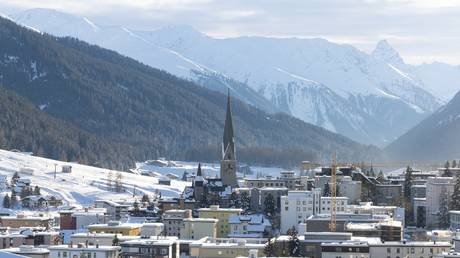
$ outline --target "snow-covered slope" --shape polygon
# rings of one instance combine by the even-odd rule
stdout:
[[[62,198],[66,204],[73,205],[77,204],[86,205],[92,204],[95,199],[115,199],[132,198],[134,186],[136,189],[136,194],[140,197],[144,194],[154,195],[159,190],[163,196],[178,197],[188,183],[183,181],[171,180],[171,186],[161,185],[158,184],[158,178],[122,172],[122,182],[126,189],[126,193],[115,193],[107,189],[108,174],[112,172],[114,179],[117,171],[112,171],[105,169],[47,159],[28,155],[22,153],[0,150],[0,175],[6,175],[10,180],[15,172],[25,168],[29,168],[33,169],[33,175],[20,174],[21,178],[27,178],[31,179],[32,185],[38,185],[41,189],[43,194],[51,194],[56,195]],[[62,165],[72,165],[72,173],[61,173]],[[55,165],[57,165],[57,175],[55,180],[54,175]]]
[[[398,53],[386,42],[379,43],[375,51],[369,55],[349,45],[336,44],[323,39],[313,39],[244,37],[224,39],[215,39],[186,26],[167,27],[152,31],[143,31],[128,29],[121,26],[104,26],[94,23],[83,17],[78,17],[45,9],[34,9],[10,16],[19,23],[59,36],[72,36],[119,52],[151,66],[165,70],[171,73],[194,81],[203,86],[221,91],[228,87],[234,91],[234,95],[251,104],[271,112],[283,111],[303,120],[345,135],[362,142],[384,145],[399,136],[439,107],[447,97],[440,96],[444,90],[434,91],[435,73],[409,71]],[[452,72],[451,78],[456,78],[456,73]]]

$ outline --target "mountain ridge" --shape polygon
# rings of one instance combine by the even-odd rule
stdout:
[[[437,84],[430,78],[422,77],[431,83],[429,87],[418,77],[426,73],[414,72],[412,66],[405,65],[402,59],[387,41],[376,45],[391,50],[396,59],[383,61],[371,54],[367,54],[350,45],[333,43],[324,39],[310,39],[288,38],[277,39],[264,37],[240,37],[224,39],[214,39],[188,26],[169,26],[150,31],[135,30],[115,25],[106,27],[96,24],[99,30],[95,32],[93,27],[81,17],[69,15],[75,19],[76,29],[72,30],[51,18],[55,13],[42,10],[42,17],[33,10],[11,16],[18,22],[58,36],[72,36],[116,51],[153,67],[161,69],[210,89],[225,93],[225,85],[232,89],[233,95],[250,104],[271,113],[284,112],[302,120],[345,135],[355,140],[384,146],[396,138],[433,112],[450,97],[440,98],[440,94],[450,95],[452,90],[439,91],[431,89]],[[395,113],[379,109],[379,115],[401,122],[390,127],[381,122],[380,117],[368,115],[376,110],[375,101],[393,110],[397,107],[403,107],[401,112]],[[318,97],[323,101],[312,100],[308,92]],[[456,72],[452,70],[450,77],[456,78]],[[364,100],[357,105],[356,99]],[[330,89],[334,94],[320,88]],[[320,89],[313,87],[319,85]]]
[[[47,34],[37,33],[32,30],[19,26],[8,20],[0,18],[0,84],[26,99],[40,111],[56,119],[61,120],[99,139],[108,141],[107,149],[117,154],[107,166],[129,166],[125,163],[117,162],[118,154],[127,158],[122,161],[134,161],[145,160],[161,156],[178,159],[186,159],[192,150],[203,149],[219,145],[222,131],[226,96],[146,65],[112,51],[72,38],[58,38]],[[238,145],[241,150],[253,148],[253,153],[244,152],[247,156],[254,155],[257,148],[265,150],[297,150],[305,159],[316,159],[320,156],[329,157],[335,150],[345,160],[359,160],[370,156],[381,154],[379,150],[371,146],[365,146],[321,128],[280,113],[271,115],[235,99],[232,104]],[[88,153],[92,160],[99,160],[98,153]],[[299,161],[285,160],[286,164]],[[34,145],[30,148],[34,150],[39,147]],[[63,155],[54,158],[65,159]],[[117,148],[118,144],[127,148]],[[244,162],[245,156],[239,156]]]

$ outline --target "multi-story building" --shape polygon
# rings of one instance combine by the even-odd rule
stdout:
[[[325,243],[321,244],[321,258],[339,258],[337,257],[344,258],[370,258],[370,249],[367,241],[351,240],[350,241]]]
[[[120,234],[126,236],[139,236],[142,226],[142,224],[129,223],[122,223],[119,221],[110,221],[109,223],[105,224],[96,224],[88,225],[87,227],[89,232],[94,233],[109,233]]]
[[[353,236],[368,237],[375,237],[379,238],[383,241],[398,241],[402,240],[403,230],[402,223],[399,221],[381,221],[383,222],[371,223],[347,223],[345,226],[345,230],[353,234]]]
[[[361,201],[362,182],[360,181],[355,181],[349,176],[344,176],[340,181],[338,187],[340,196],[348,197],[349,201],[349,203],[355,204]]]
[[[121,249],[120,258],[138,258],[148,257],[175,258],[179,258],[179,245],[176,237],[167,237],[163,239],[142,239],[136,240],[126,241],[120,244]]]
[[[229,219],[230,216],[235,215],[240,215],[242,211],[242,209],[236,208],[220,208],[219,205],[212,205],[208,208],[202,208],[198,209],[199,218],[211,218],[218,219],[217,226],[217,237],[227,237],[230,232]]]
[[[110,220],[119,220],[127,214],[132,205],[118,203],[114,201],[108,200],[97,200],[94,202],[96,208],[105,208],[107,212],[108,218]]]
[[[111,246],[89,245],[80,244],[76,245],[60,245],[52,246],[48,247],[49,251],[49,258],[60,258],[67,257],[71,258],[76,257],[80,257],[103,258],[118,258],[119,256],[120,247],[116,246]]]
[[[176,236],[180,238],[181,234],[181,228],[183,228],[183,219],[191,218],[192,216],[192,211],[188,209],[186,210],[180,210],[175,209],[171,210],[168,210],[163,213],[163,223],[165,227],[165,236]]]
[[[450,250],[451,246],[450,242],[443,242],[439,241],[435,242],[425,241],[400,241],[396,242],[383,242],[379,244],[374,244],[370,246],[370,258],[379,258],[383,257],[392,258],[431,258],[437,255]]]
[[[249,257],[250,250],[258,250],[258,253],[262,254],[265,247],[266,239],[252,239],[218,238],[215,239],[211,238],[203,238],[190,244],[190,258],[213,258],[220,257],[224,258],[245,257]]]
[[[321,197],[321,201],[320,204],[321,206],[320,213],[326,214],[331,213],[332,207],[332,197]],[[342,213],[346,212],[346,211],[348,204],[348,197],[336,197],[336,212],[340,212]]]
[[[456,210],[451,210],[450,212],[449,210],[450,224],[450,229],[453,230],[458,231],[460,228],[460,211]]]
[[[2,226],[7,227],[13,228],[30,227],[43,227],[47,229],[48,229],[52,226],[53,218],[48,217],[44,216],[27,216],[23,214],[19,214],[16,216],[8,216],[0,217],[0,219]]]
[[[181,239],[200,239],[204,237],[211,237],[216,238],[217,226],[218,220],[211,218],[187,218],[183,220],[183,227],[181,228],[180,235]]]
[[[303,223],[308,218],[312,215],[320,213],[321,190],[320,188],[316,188],[311,191],[289,191],[287,196],[281,196],[281,225],[280,229],[283,234],[290,228],[294,226],[299,231],[298,224]]]
[[[229,237],[257,238],[263,238],[267,234],[271,233],[271,224],[269,220],[264,216],[260,214],[255,215],[233,215],[229,217],[230,232]]]
[[[429,228],[435,228],[439,226],[439,217],[442,203],[449,203],[453,192],[454,186],[454,179],[451,177],[428,177],[426,185],[426,226]],[[445,201],[441,199],[446,199]]]
[[[257,213],[266,211],[265,210],[265,201],[268,195],[272,196],[275,202],[275,208],[278,212],[279,211],[281,207],[281,202],[280,200],[281,196],[287,195],[288,191],[288,188],[282,187],[264,187],[260,188],[249,188],[251,189],[246,188],[242,191],[246,191],[251,194],[250,195],[251,199],[251,210]]]
[[[278,188],[287,188],[290,190],[295,190],[301,187],[301,181],[300,177],[296,176],[294,172],[290,171],[284,171],[280,173],[280,177],[275,178],[270,176],[267,176],[263,178],[247,179],[246,178],[245,183],[246,187],[253,188],[261,188],[265,187]]]

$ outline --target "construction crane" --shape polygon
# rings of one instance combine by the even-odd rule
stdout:
[[[335,232],[336,230],[336,216],[337,204],[336,195],[337,193],[336,188],[337,190],[336,173],[337,168],[336,159],[336,153],[334,153],[332,158],[331,171],[331,176],[330,180],[331,188],[331,219],[329,224],[329,228],[330,232]]]

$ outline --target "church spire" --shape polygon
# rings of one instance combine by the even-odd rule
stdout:
[[[222,153],[223,159],[224,157],[229,155],[231,159],[235,159],[235,150],[234,141],[233,124],[232,120],[231,107],[230,90],[228,89],[227,105],[225,122],[224,127],[223,142],[222,149]]]
[[[201,162],[200,164],[199,162],[197,171],[196,176],[202,176],[201,166]]]

